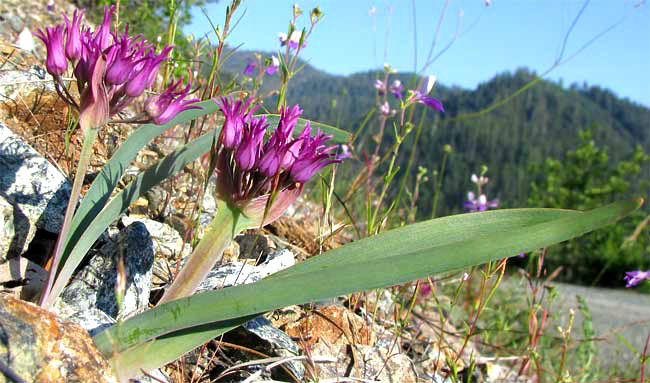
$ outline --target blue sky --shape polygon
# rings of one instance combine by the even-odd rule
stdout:
[[[449,49],[427,68],[423,74],[435,74],[441,83],[471,88],[492,78],[495,74],[525,66],[541,73],[552,66],[558,56],[564,37],[573,19],[584,4],[584,0],[493,0],[488,8],[483,0],[450,0],[440,31],[434,55],[451,41],[460,19],[460,35]],[[298,0],[305,13],[298,22],[298,27],[308,26],[308,11],[318,4],[326,15],[316,28],[302,57],[319,69],[335,74],[347,74],[380,67],[387,62],[400,71],[412,71],[414,67],[414,37],[412,0],[320,0]],[[567,41],[564,57],[568,57],[588,41],[622,19],[622,23],[600,38],[574,58],[552,71],[546,78],[554,80],[562,79],[565,85],[575,82],[606,87],[623,96],[650,107],[650,6],[640,0],[591,0]],[[243,44],[242,50],[273,51],[278,49],[277,33],[287,30],[294,1],[272,0],[244,0],[238,15],[246,13],[228,41],[233,45]],[[415,24],[417,32],[417,64],[419,70],[426,60],[445,1],[441,0],[415,0]],[[210,27],[204,15],[196,9],[193,23],[185,31],[199,37],[209,33]],[[206,9],[214,23],[222,25],[226,6],[230,1],[222,0]],[[373,5],[376,10],[372,16],[368,14]]]

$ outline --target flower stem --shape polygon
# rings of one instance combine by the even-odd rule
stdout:
[[[54,284],[62,254],[68,239],[73,216],[80,197],[81,190],[92,152],[99,128],[97,127],[86,127],[82,146],[69,201],[65,213],[63,225],[57,240],[46,284],[41,296],[39,303],[41,307],[47,307],[51,305],[62,290],[67,281],[56,281],[59,283]]]
[[[199,285],[208,274],[217,262],[221,259],[223,252],[237,234],[248,227],[256,227],[254,221],[245,216],[239,209],[221,200],[217,200],[217,212],[213,220],[208,227],[204,235],[175,279],[170,287],[165,293],[158,304],[189,296],[195,292]]]

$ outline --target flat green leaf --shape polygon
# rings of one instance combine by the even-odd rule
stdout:
[[[349,143],[353,136],[348,132],[331,126],[329,125],[300,118],[298,120],[294,129],[294,136],[299,135],[304,129],[307,122],[311,122],[312,132],[312,136],[319,130],[326,134],[332,135],[332,142],[344,144]],[[280,121],[280,115],[276,114],[263,114],[259,116],[266,116],[270,126],[270,129],[275,129]]]
[[[394,285],[438,273],[462,268],[530,251],[578,236],[611,223],[639,207],[639,201],[626,201],[585,212],[560,213],[561,217],[549,220],[547,215],[539,214],[546,209],[499,210],[490,213],[464,214],[447,223],[449,232],[461,231],[457,241],[436,243],[430,240],[437,235],[429,229],[440,221],[434,220],[402,228],[397,234],[388,232],[358,241],[355,247],[345,246],[318,256],[337,259],[315,262],[295,273],[290,269],[281,276],[270,278],[251,284],[198,294],[161,305],[110,328],[94,337],[98,349],[107,357],[120,354],[127,359],[129,349],[166,334],[210,323],[233,320],[287,306],[325,299],[354,292]],[[531,220],[528,225],[513,227],[513,221],[538,214],[540,218],[536,224]],[[480,229],[483,225],[476,222],[484,216],[493,218],[485,220],[489,230]],[[516,219],[509,219],[510,216],[522,216]],[[510,223],[500,225],[501,221]]]
[[[488,236],[549,221],[578,216],[584,213],[574,210],[552,209],[503,209],[474,213],[462,214],[444,217],[413,224],[388,231],[381,234],[381,241],[363,240],[354,242],[344,245],[345,251],[337,249],[327,252],[328,256],[320,256],[311,257],[300,263],[271,275],[265,279],[294,275],[320,268],[326,268],[336,265],[348,265],[356,263],[371,262],[381,258],[394,256],[406,250],[409,252],[420,251],[469,240],[478,236]],[[408,249],[403,248],[408,243]]]
[[[139,375],[142,370],[149,371],[171,362],[200,345],[205,343],[255,318],[255,315],[230,320],[206,324],[174,332],[136,346],[123,352],[111,356],[111,364],[115,366],[120,375],[126,378]]]

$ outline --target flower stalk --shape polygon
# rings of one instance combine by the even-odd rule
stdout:
[[[45,287],[42,291],[39,303],[41,307],[45,307],[51,304],[58,294],[51,294],[52,291],[61,291],[64,286],[61,286],[62,283],[59,279],[58,284],[54,283],[55,278],[69,234],[73,216],[78,202],[79,202],[80,194],[83,183],[93,151],[92,150],[100,127],[87,127],[85,130],[82,126],[82,131],[84,131],[84,138],[71,192],[70,199],[67,206],[61,231],[57,240],[53,257],[50,264],[49,272]]]
[[[160,304],[191,295],[221,258],[225,249],[231,242],[236,235],[246,229],[258,227],[259,223],[243,214],[241,210],[234,205],[221,200],[217,200],[217,213],[208,227],[203,237],[194,250],[168,290],[164,294],[159,303]]]

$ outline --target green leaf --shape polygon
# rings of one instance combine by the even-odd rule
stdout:
[[[174,332],[136,346],[123,352],[112,355],[111,362],[118,374],[126,379],[140,374],[142,370],[149,371],[171,362],[200,345],[205,343],[255,318],[257,314],[231,320],[206,324]]]
[[[539,209],[502,210],[437,219],[383,233],[328,252],[317,257],[315,261],[295,266],[276,276],[251,284],[198,294],[161,305],[110,328],[94,337],[97,347],[105,356],[118,355],[128,359],[128,349],[173,332],[206,324],[232,320],[291,305],[326,299],[344,294],[399,284],[438,273],[462,268],[530,251],[572,238],[611,223],[639,207],[639,201],[626,201],[585,212]]]
[[[305,128],[307,122],[311,122],[312,135],[315,135],[318,130],[326,134],[332,135],[332,142],[344,144],[350,142],[353,136],[348,132],[325,124],[300,118],[298,120],[294,129],[294,136],[299,135]],[[276,128],[280,120],[280,115],[276,114],[263,114],[259,116],[266,116],[270,126],[270,130]]]

